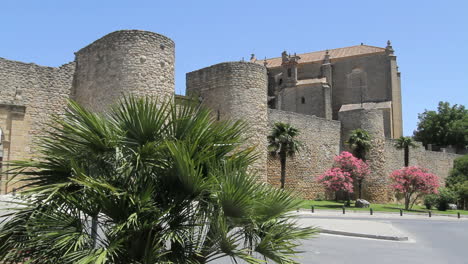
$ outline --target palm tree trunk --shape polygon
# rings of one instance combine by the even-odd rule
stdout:
[[[404,151],[404,159],[405,167],[408,167],[409,165],[409,146],[405,146]]]
[[[97,242],[97,238],[98,220],[98,216],[96,215],[94,216],[92,216],[91,229],[91,230],[92,248],[96,248]]]
[[[286,170],[286,156],[284,155],[280,155],[281,171],[281,176],[280,180],[281,184],[281,189],[284,189],[285,184]]]

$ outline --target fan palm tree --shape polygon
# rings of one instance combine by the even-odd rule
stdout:
[[[281,177],[280,179],[281,189],[284,189],[285,184],[286,172],[286,161],[287,157],[291,157],[295,155],[299,150],[302,144],[302,143],[295,138],[299,135],[299,130],[286,123],[277,122],[275,123],[270,135],[268,136],[269,146],[269,150],[272,156],[279,156],[281,168]]]
[[[359,159],[366,161],[367,152],[371,149],[372,146],[371,137],[368,132],[362,129],[357,129],[352,131],[351,132],[351,133],[347,142],[346,142],[351,148],[354,156]],[[358,188],[358,196],[360,200],[362,197],[362,183],[363,179],[359,178],[357,182]],[[349,201],[349,197],[348,195],[348,199]]]
[[[208,111],[188,102],[158,101],[148,98],[139,99],[130,97],[124,99],[107,114],[91,113],[72,101],[64,117],[55,119],[51,130],[42,140],[39,160],[11,162],[14,169],[8,172],[24,185],[17,208],[3,216],[0,228],[0,263],[80,263],[116,264],[133,263],[208,263],[227,256],[236,261],[241,259],[248,263],[264,263],[261,259],[281,263],[297,263],[291,259],[296,255],[299,241],[312,235],[316,230],[297,226],[289,212],[300,205],[297,198],[291,193],[258,182],[255,176],[247,168],[255,158],[254,150],[237,147],[244,141],[242,132],[246,126],[241,122],[224,121],[216,122]]]
[[[395,145],[394,145],[396,149],[403,149],[404,151],[404,166],[407,167],[409,166],[409,151],[410,147],[412,148],[416,148],[417,146],[414,142],[414,141],[411,137],[407,137],[401,136],[400,138],[396,139]]]
[[[352,150],[354,156],[364,161],[366,160],[366,156],[368,151],[369,151],[372,146],[371,139],[371,137],[368,132],[362,129],[358,129],[351,131],[351,133],[347,142],[346,142],[350,147]]]

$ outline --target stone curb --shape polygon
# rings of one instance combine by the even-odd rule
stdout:
[[[369,212],[360,210],[358,211],[351,211],[352,209],[347,208],[346,214],[364,214],[369,215]],[[403,216],[404,218],[404,215],[423,216],[428,216],[428,213],[416,212],[404,212]],[[436,213],[432,212],[432,216],[441,216],[454,218],[458,218],[459,217],[455,214],[444,214]],[[374,211],[373,214],[378,217],[380,213],[381,214],[386,214],[399,215],[399,212],[388,212]],[[339,210],[320,209],[316,209],[316,211],[325,212],[339,212]],[[301,212],[306,212],[311,214],[315,214],[310,212],[310,209],[306,209],[302,208],[298,210]],[[462,215],[461,213],[460,218],[468,218],[468,215]]]
[[[366,238],[375,239],[385,240],[394,241],[409,241],[408,237],[404,236],[389,236],[377,235],[369,234],[357,233],[341,231],[322,229],[320,227],[320,233],[332,234],[337,235],[347,236],[354,237]]]

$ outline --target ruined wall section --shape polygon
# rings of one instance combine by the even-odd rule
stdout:
[[[174,96],[175,43],[170,39],[157,33],[137,30],[121,30],[109,34],[94,42],[76,53],[76,71],[74,85],[74,98],[80,103],[91,110],[104,111],[124,94],[149,95],[160,97]]]
[[[259,158],[253,167],[258,173],[261,181],[266,181],[267,143],[267,124],[268,120],[267,111],[267,88],[268,90],[267,72],[265,67],[254,63],[246,62],[226,62],[188,73],[186,74],[187,96],[195,96],[201,100],[202,104],[211,109],[218,119],[245,120],[248,124],[248,131],[246,131],[246,146],[256,146],[258,152]]]
[[[340,122],[291,112],[269,109],[269,133],[276,122],[288,123],[299,130],[299,134],[298,139],[305,145],[295,157],[287,159],[286,168],[286,176],[285,187],[296,191],[302,194],[305,199],[312,199],[325,194],[324,188],[316,182],[316,178],[327,170],[332,167],[334,157],[339,154],[340,134]],[[268,159],[268,182],[275,186],[280,186],[280,181],[281,169],[279,159],[269,156]]]
[[[40,66],[35,64],[12,61],[0,58],[0,127],[3,132],[2,142],[3,150],[3,160],[21,160],[34,157],[37,150],[39,136],[44,134],[45,131],[52,115],[56,114],[61,115],[65,110],[67,101],[70,97],[75,65],[71,63],[58,67],[48,67]],[[6,191],[5,181],[7,180],[5,174],[2,179],[2,194]],[[15,186],[9,186],[9,190]],[[8,169],[4,167],[3,170]]]

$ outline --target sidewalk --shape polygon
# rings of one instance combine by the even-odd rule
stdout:
[[[400,216],[400,213],[396,212],[384,212],[374,211],[372,216],[369,211],[354,211],[347,208],[346,212],[344,215],[341,210],[336,210],[316,209],[314,213],[311,213],[312,210],[302,209],[298,212],[294,213],[303,216],[321,216],[344,217],[375,218],[387,218],[410,219],[425,219],[448,220],[454,220],[459,221],[468,220],[468,215],[461,215],[459,220],[456,214],[442,214],[432,213],[430,218],[428,213],[408,212],[403,212],[403,216]]]
[[[390,223],[381,221],[361,220],[339,219],[308,218],[307,218],[300,218],[300,224],[308,226],[314,226],[319,228],[321,233],[349,236],[396,241],[408,241],[408,236],[401,231],[397,229]]]
[[[375,212],[371,216],[369,212],[361,211],[347,211],[344,215],[341,210],[317,210],[313,213],[303,210],[299,212],[294,212],[294,214],[299,216],[299,223],[306,226],[313,226],[319,228],[322,233],[358,237],[396,241],[407,241],[410,239],[407,234],[392,225],[390,221],[399,219],[406,220],[437,221],[468,221],[468,218],[464,217],[459,219],[455,216],[449,216],[433,215],[430,217],[426,214],[404,214],[401,217],[399,213],[383,212]]]

